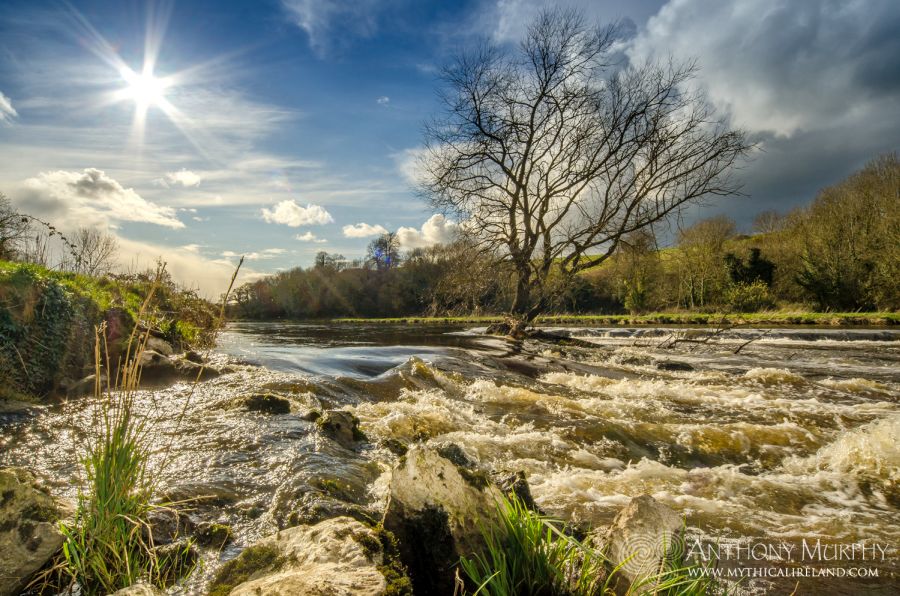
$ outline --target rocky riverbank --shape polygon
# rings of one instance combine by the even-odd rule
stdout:
[[[149,333],[146,358],[147,381],[153,383],[197,377],[199,358],[192,348],[210,345],[216,322],[216,310],[212,304],[164,279],[155,283],[149,275],[96,278],[50,270],[34,265],[0,261],[0,375],[5,381],[0,387],[0,411],[20,407],[22,402],[45,402],[56,397],[75,396],[93,391],[95,329],[103,324],[105,331],[104,357],[114,368],[123,355],[134,328]],[[155,284],[154,300],[141,319],[139,310],[150,289]]]
[[[503,500],[516,498],[534,507],[524,474],[493,474],[466,456],[458,446],[448,443],[434,448],[420,444],[409,447],[390,473],[387,503],[382,511],[365,511],[351,503],[325,509],[308,523],[290,526],[259,539],[218,570],[206,590],[211,596],[268,594],[355,595],[453,594],[465,575],[456,571],[461,558],[486,554],[485,529],[502,528]],[[0,512],[0,545],[4,554],[0,566],[5,587],[0,596],[12,596],[19,593],[36,573],[56,557],[64,539],[54,523],[72,512],[70,506],[53,498],[31,474],[21,469],[3,469],[0,474],[3,503]],[[609,556],[607,573],[623,565],[612,584],[619,590],[658,572],[665,559],[680,550],[675,546],[683,526],[682,518],[646,494],[632,499],[609,528],[579,528],[586,544]],[[153,543],[169,552],[192,551],[199,547],[221,548],[231,539],[228,527],[197,522],[188,514],[179,515],[170,509],[161,509],[152,522]],[[159,589],[141,583],[116,595],[163,594]],[[337,441],[342,431],[325,427],[323,433]],[[338,418],[337,413],[327,412],[324,418]]]

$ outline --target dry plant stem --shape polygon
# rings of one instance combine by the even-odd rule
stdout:
[[[233,288],[237,277],[244,261],[244,257],[242,255],[233,273],[228,287],[223,296],[218,319],[217,318],[213,332],[212,344],[214,344],[218,333],[225,321],[225,311],[228,299]],[[189,393],[176,420],[176,428],[180,427],[181,424],[194,395],[196,388],[200,381],[210,354],[211,348],[207,348],[204,359],[191,386]],[[163,468],[168,464],[171,453],[172,440],[167,442],[160,467]]]

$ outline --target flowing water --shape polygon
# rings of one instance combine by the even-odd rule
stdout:
[[[215,362],[233,364],[232,372],[192,389],[188,383],[140,394],[139,409],[153,420],[155,455],[164,494],[177,499],[203,497],[192,504],[196,518],[233,524],[237,540],[220,554],[206,552],[204,569],[183,589],[197,593],[215,568],[257,538],[284,526],[300,502],[326,493],[364,505],[376,505],[384,496],[387,474],[397,457],[384,446],[386,440],[454,442],[491,469],[526,472],[538,505],[548,513],[590,528],[607,524],[632,496],[648,493],[684,515],[694,545],[745,545],[743,566],[796,568],[803,544],[810,549],[813,567],[875,569],[879,578],[826,577],[801,579],[799,594],[815,590],[829,594],[898,593],[897,549],[900,531],[900,332],[881,330],[733,330],[711,336],[708,330],[650,328],[555,330],[580,342],[529,341],[514,343],[462,328],[311,325],[282,323],[236,323],[222,335]],[[74,497],[79,482],[78,453],[92,427],[96,403],[88,398],[38,409],[30,415],[0,418],[0,465],[23,465],[43,474],[58,494]],[[321,434],[302,414],[328,408],[351,409],[370,441],[359,451],[349,451]],[[292,399],[292,414],[248,413],[232,405],[237,396],[270,391]],[[743,579],[737,589],[749,593],[790,593],[799,579],[772,577]],[[868,544],[876,559],[827,561],[826,545]],[[796,548],[790,560],[758,560],[750,549],[760,544]]]

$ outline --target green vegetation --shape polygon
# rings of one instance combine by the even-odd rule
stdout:
[[[786,215],[763,211],[757,218],[753,235],[739,235],[734,222],[721,216],[700,221],[678,233],[673,246],[658,248],[659,241],[648,227],[625,236],[610,255],[583,255],[579,260],[580,275],[548,274],[545,302],[536,324],[713,324],[720,321],[769,325],[894,324],[900,299],[900,162],[894,154],[878,158],[846,181],[827,189],[808,206]],[[231,313],[242,318],[329,319],[357,323],[387,319],[418,323],[435,322],[485,324],[504,322],[517,294],[515,271],[466,239],[410,252],[400,259],[394,235],[374,240],[367,259],[350,263],[340,255],[318,254],[314,267],[287,271],[243,285],[236,291]]]
[[[460,564],[474,590],[473,595],[498,596],[604,596],[622,593],[623,588],[617,585],[619,569],[613,568],[603,555],[584,543],[562,532],[559,522],[530,510],[516,497],[501,503],[501,526],[482,529],[486,547],[484,554],[461,558]],[[704,568],[695,562],[680,560],[665,560],[665,568],[658,573],[635,581],[628,588],[627,594],[641,594],[647,591],[664,596],[700,596],[728,592],[703,572]]]
[[[226,563],[218,572],[209,587],[208,596],[227,596],[235,586],[262,575],[280,569],[285,562],[279,553],[278,549],[270,545],[256,545],[244,549],[238,557]]]
[[[132,275],[93,277],[70,272],[54,271],[35,264],[0,261],[0,375],[9,380],[0,391],[0,398],[42,397],[57,390],[61,382],[78,380],[90,371],[94,326],[106,322],[108,354],[112,363],[118,362],[136,322],[160,336],[177,348],[209,345],[212,340],[217,313],[213,306],[194,292],[180,288],[166,275],[159,281],[153,294],[153,303],[142,315],[140,310],[154,283],[149,273]]]
[[[93,358],[95,376],[94,397],[99,403],[93,428],[97,432],[88,439],[83,463],[87,486],[79,491],[75,518],[59,525],[64,538],[62,556],[44,578],[60,577],[62,591],[69,591],[77,586],[80,594],[108,594],[143,580],[158,587],[167,587],[193,571],[197,557],[191,541],[156,547],[150,522],[151,512],[175,504],[154,504],[153,500],[157,492],[160,470],[165,468],[169,451],[167,446],[162,450],[163,458],[151,467],[150,458],[156,438],[148,418],[136,412],[135,399],[141,372],[141,360],[150,335],[150,329],[132,325],[113,380],[102,381],[103,372],[113,379],[106,322],[95,327]],[[134,317],[136,321],[160,320],[152,315],[156,295],[166,280],[164,265],[160,265]],[[227,291],[220,312],[213,325],[213,332],[221,326]],[[189,395],[175,424],[177,428],[190,402]]]
[[[599,596],[608,593],[611,585],[604,558],[576,540],[562,533],[553,521],[528,509],[517,499],[501,503],[501,526],[484,528],[482,532],[487,550],[470,558],[463,557],[460,563],[463,570],[476,589],[474,593],[489,596],[531,596],[546,595]]]
[[[185,569],[185,557],[179,552],[161,558],[154,548],[148,520],[154,505],[150,504],[154,491],[153,479],[148,468],[149,448],[148,427],[145,420],[136,416],[134,410],[134,396],[140,373],[140,358],[147,336],[132,330],[125,348],[124,363],[118,374],[118,385],[101,387],[100,373],[109,364],[109,353],[105,349],[105,325],[100,325],[95,332],[94,363],[98,381],[95,387],[95,397],[103,399],[96,421],[98,435],[89,441],[83,462],[88,489],[79,493],[75,518],[60,525],[64,538],[61,571],[86,594],[112,593],[144,579],[157,586],[164,586]],[[138,314],[139,318],[147,309],[158,286],[152,284]]]
[[[758,313],[715,313],[679,312],[651,313],[639,315],[601,315],[549,314],[538,317],[534,324],[547,326],[558,325],[611,326],[640,325],[730,325],[769,326],[801,325],[812,326],[884,326],[900,324],[900,312],[846,313],[830,313],[799,311],[769,311]],[[388,325],[404,324],[411,325],[486,325],[505,320],[502,316],[415,317],[373,318],[345,318],[333,319],[334,323]]]

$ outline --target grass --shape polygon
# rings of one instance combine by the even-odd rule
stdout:
[[[736,325],[774,326],[791,325],[822,326],[891,326],[900,324],[900,312],[871,312],[833,313],[794,311],[767,311],[755,313],[704,313],[686,312],[652,313],[638,315],[552,314],[539,316],[534,323],[539,326],[567,325],[602,326],[647,325]],[[338,318],[331,322],[346,324],[383,324],[438,325],[474,324],[481,325],[504,321],[505,317],[501,315],[480,316],[367,318]]]
[[[603,554],[561,531],[560,522],[527,509],[517,497],[500,503],[501,522],[498,526],[483,528],[482,533],[486,546],[484,553],[461,558],[460,565],[474,591],[470,596],[610,596],[621,592],[622,588],[616,585],[620,567],[613,567]],[[705,573],[705,569],[696,562],[673,560],[666,563],[659,573],[631,582],[627,594],[652,593],[667,596],[698,596],[728,592]],[[456,594],[467,594],[465,583],[458,579]]]
[[[562,533],[554,521],[527,509],[516,497],[501,503],[500,526],[481,529],[486,546],[485,551],[470,558],[462,557],[460,564],[466,576],[476,588],[472,595],[499,596],[590,596],[608,594],[611,576],[607,571],[604,558],[573,538]]]
[[[140,360],[149,339],[149,331],[139,332],[136,326],[131,331],[123,359],[113,369],[106,343],[105,324],[95,327],[94,362],[96,377],[94,396],[100,403],[94,426],[98,433],[88,442],[82,462],[87,482],[84,490],[79,491],[74,520],[59,525],[64,538],[62,557],[42,578],[46,588],[51,582],[71,593],[76,585],[80,594],[108,594],[142,581],[161,588],[168,586],[192,572],[196,562],[191,541],[173,547],[157,548],[151,530],[150,515],[155,509],[168,508],[178,504],[157,504],[153,502],[158,487],[159,473],[167,465],[171,444],[165,447],[160,465],[150,468],[152,430],[145,417],[136,414],[135,401],[141,373]],[[164,272],[162,264],[137,313],[137,320],[144,320]],[[237,275],[236,270],[224,299],[217,327],[224,321],[224,303]],[[177,420],[179,426],[190,401],[189,396]],[[109,373],[104,384],[101,373],[105,370]]]
[[[79,493],[75,519],[70,523],[62,523],[61,528],[64,538],[62,572],[86,594],[111,593],[143,580],[158,586],[166,586],[169,570],[162,567],[154,549],[148,518],[154,507],[151,503],[154,492],[153,480],[148,468],[149,458],[148,428],[145,420],[135,416],[134,400],[140,377],[140,357],[149,335],[139,336],[134,329],[129,339],[124,361],[118,368],[116,382],[107,381],[105,388],[101,386],[101,371],[111,369],[105,344],[105,327],[101,325],[96,328],[95,347],[96,397],[103,400],[95,427],[99,430],[97,438],[89,442],[83,464],[87,480],[87,490]],[[157,286],[152,285],[139,312],[147,309]]]

